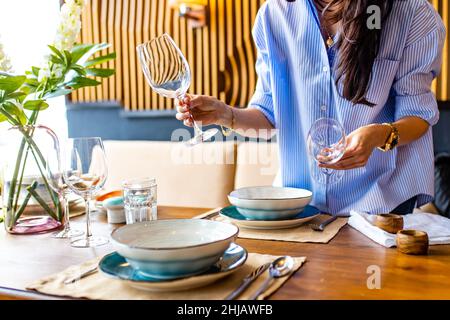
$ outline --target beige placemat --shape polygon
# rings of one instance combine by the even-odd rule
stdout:
[[[310,222],[307,223],[298,227],[285,229],[269,230],[259,230],[240,227],[239,238],[254,239],[265,240],[282,241],[306,243],[306,242],[315,243],[327,243],[335,237],[341,228],[347,224],[348,220],[347,218],[340,218],[327,226],[323,232],[319,232],[312,230],[309,224],[314,222],[323,221],[331,217],[327,215],[320,215]],[[217,221],[231,222],[230,220],[217,214],[221,208],[218,208],[195,217],[199,219],[206,218]]]
[[[46,294],[76,298],[83,298],[101,300],[138,300],[142,299],[151,300],[222,300],[226,297],[238,287],[243,279],[255,269],[261,265],[276,259],[275,256],[250,253],[245,265],[232,274],[220,280],[205,287],[179,292],[151,292],[135,289],[131,287],[119,280],[108,278],[100,272],[95,273],[72,284],[67,285],[63,284],[66,279],[71,279],[83,273],[83,271],[88,270],[98,263],[99,259],[92,260],[81,265],[73,266],[59,273],[39,280],[27,286],[27,290],[32,290]],[[262,284],[268,278],[268,272],[264,272],[238,299],[247,300],[250,296],[255,293]],[[266,292],[258,297],[259,301],[266,298],[278,290],[290,277],[273,280],[272,284]],[[307,259],[304,257],[295,257],[295,272],[299,269]]]

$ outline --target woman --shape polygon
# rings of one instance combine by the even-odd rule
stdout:
[[[259,77],[256,91],[247,109],[234,109],[212,97],[196,96],[190,101],[178,102],[178,119],[191,126],[190,114],[204,125],[217,124],[234,129],[277,129],[280,152],[282,186],[311,189],[314,193],[313,204],[321,210],[335,214],[357,209],[373,213],[390,212],[405,214],[433,199],[433,150],[431,126],[437,123],[439,116],[436,100],[431,90],[432,81],[440,70],[441,56],[445,35],[445,29],[438,15],[426,0],[391,1],[387,0],[268,0],[258,13],[253,33],[258,52],[256,68]],[[345,156],[338,163],[324,167],[337,170],[346,170],[342,179],[336,184],[319,184],[312,177],[311,170],[321,170],[316,166],[309,166],[306,142],[309,129],[316,120],[323,117],[339,119],[348,134]],[[378,12],[382,27],[373,28],[377,18]]]

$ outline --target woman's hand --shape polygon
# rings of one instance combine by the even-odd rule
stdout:
[[[347,145],[345,153],[343,157],[340,161],[333,165],[321,164],[318,166],[320,167],[338,170],[349,170],[364,167],[367,163],[375,148],[379,147],[384,145],[391,130],[388,126],[375,124],[373,125],[365,126],[358,129],[349,134],[346,141]]]
[[[214,124],[226,126],[230,125],[232,121],[232,112],[229,106],[214,97],[206,96],[187,96],[183,101],[177,100],[175,101],[177,110],[176,118],[181,121],[187,126],[193,127],[193,120],[200,123],[205,126]]]

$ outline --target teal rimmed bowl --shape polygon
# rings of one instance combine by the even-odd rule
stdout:
[[[160,279],[174,279],[199,274],[209,269],[213,264],[217,262],[237,236],[239,232],[238,227],[230,224],[215,221],[195,219],[181,219],[177,220],[160,220],[127,225],[114,231],[111,236],[113,245],[119,254],[124,257],[132,267],[147,276]]]

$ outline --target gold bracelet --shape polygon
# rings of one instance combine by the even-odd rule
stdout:
[[[227,129],[223,126],[221,125],[222,134],[226,137],[227,137],[231,136],[234,131],[235,123],[235,114],[233,110],[233,107],[230,108],[232,115],[231,128],[227,128]]]

